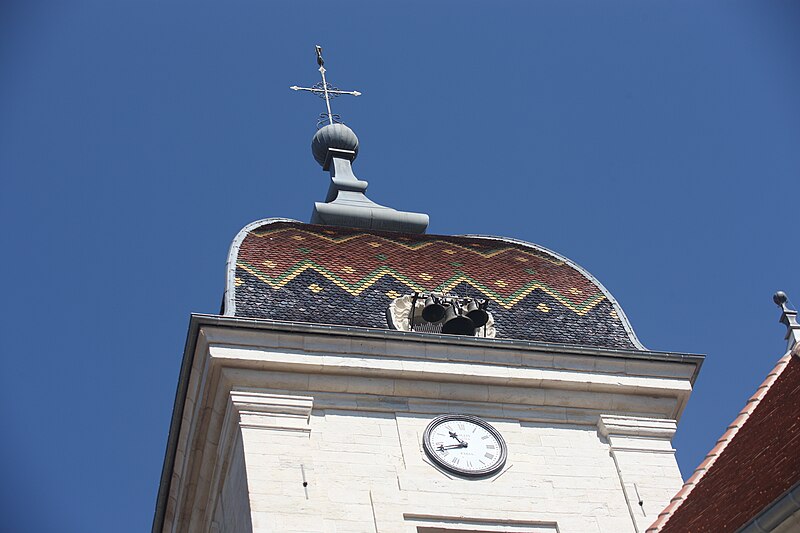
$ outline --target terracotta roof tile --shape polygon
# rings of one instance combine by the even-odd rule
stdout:
[[[647,529],[647,533],[717,533],[736,531],[800,480],[800,418],[800,358],[797,354],[789,353],[782,357],[700,465],[656,521]]]

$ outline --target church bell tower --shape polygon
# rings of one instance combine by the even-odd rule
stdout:
[[[643,533],[682,485],[671,441],[704,357],[647,350],[637,338],[620,305],[595,277],[566,257],[539,245],[505,237],[427,234],[428,215],[397,210],[374,203],[366,194],[368,183],[356,177],[353,167],[359,150],[358,136],[331,112],[331,98],[361,93],[336,89],[327,81],[321,47],[316,48],[321,83],[292,89],[319,95],[327,106],[311,144],[313,157],[331,177],[326,200],[314,204],[310,223],[271,217],[246,225],[233,240],[228,259],[222,315],[192,315],[178,385],[153,526],[154,533],[222,532],[341,533]]]

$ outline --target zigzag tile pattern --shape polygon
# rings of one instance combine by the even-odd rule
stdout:
[[[386,311],[392,298],[415,291],[439,291],[488,298],[495,318],[499,337],[620,348],[635,348],[612,304],[592,281],[567,263],[536,247],[493,239],[384,232],[276,221],[259,227],[244,237],[237,256],[235,299],[237,316],[306,322],[387,328]]]

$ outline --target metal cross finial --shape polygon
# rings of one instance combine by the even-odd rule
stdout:
[[[327,114],[320,114],[320,124],[326,121],[332,125],[336,119],[337,122],[340,116],[332,114],[330,100],[341,95],[361,96],[361,93],[357,91],[342,91],[328,83],[325,76],[326,70],[324,67],[324,61],[322,57],[322,47],[318,45],[315,46],[319,73],[321,73],[322,81],[309,88],[296,86],[291,86],[290,89],[297,91],[307,91],[315,94],[326,101]]]

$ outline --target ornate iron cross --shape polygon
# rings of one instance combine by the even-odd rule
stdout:
[[[361,93],[357,91],[346,91],[340,90],[326,81],[324,62],[322,55],[322,46],[316,45],[317,62],[319,66],[319,72],[321,73],[322,81],[309,88],[296,86],[291,86],[290,89],[297,91],[307,91],[317,95],[325,100],[327,109],[327,113],[320,114],[320,120],[318,126],[327,121],[331,126],[335,121],[339,121],[340,116],[332,114],[330,100],[341,95],[361,96]]]

